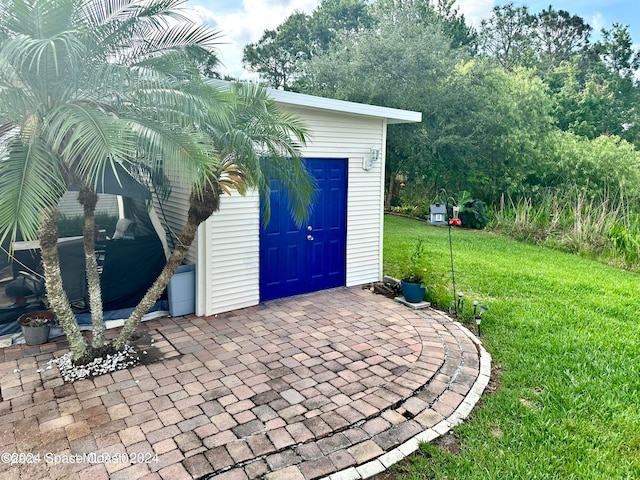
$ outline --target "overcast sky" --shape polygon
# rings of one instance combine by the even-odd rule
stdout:
[[[274,29],[296,10],[310,13],[319,5],[319,0],[189,0],[187,6],[195,9],[199,18],[222,33],[220,50],[224,67],[221,71],[236,76],[246,77],[241,61],[243,47],[248,43],[257,41],[262,35],[265,29]],[[570,13],[579,15],[597,31],[604,27],[609,29],[614,22],[629,26],[635,44],[640,43],[640,8],[637,0],[562,0],[522,1],[514,0],[516,6],[527,5],[531,13],[537,13],[551,5],[557,10],[566,10]],[[470,24],[478,26],[481,20],[490,16],[494,5],[503,5],[510,2],[502,0],[457,0],[458,7]]]

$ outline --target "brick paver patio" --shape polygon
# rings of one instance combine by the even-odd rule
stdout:
[[[148,321],[140,327],[149,339],[149,353],[161,353],[163,360],[72,384],[63,384],[55,367],[47,369],[47,360],[67,352],[64,340],[37,347],[15,346],[0,350],[0,452],[6,452],[0,465],[2,479],[166,479],[213,478],[223,480],[263,478],[267,480],[360,479],[378,473],[416,450],[419,441],[431,441],[464,419],[471,411],[489,381],[490,357],[469,331],[435,310],[416,312],[394,301],[358,288],[342,288],[269,302],[255,307],[206,318],[182,317]]]

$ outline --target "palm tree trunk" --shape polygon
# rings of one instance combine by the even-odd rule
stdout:
[[[88,355],[87,345],[79,329],[77,321],[71,307],[66,293],[63,288],[57,245],[58,238],[57,215],[57,207],[51,207],[41,212],[39,235],[45,278],[45,285],[49,304],[56,315],[67,337],[74,362]]]
[[[199,225],[215,212],[219,210],[221,190],[217,185],[206,184],[203,192],[197,193],[192,192],[190,199],[190,204],[187,221],[180,235],[176,246],[161,273],[131,314],[119,335],[113,343],[114,349],[121,350],[127,343],[139,324],[143,315],[149,310],[161,295],[182,262],[186,253],[193,242]]]
[[[84,209],[84,219],[83,238],[85,258],[89,303],[92,320],[92,347],[96,349],[104,346],[104,336],[105,328],[103,318],[103,307],[101,295],[101,289],[95,250],[95,208],[98,200],[98,196],[94,189],[84,188],[79,193],[78,200]]]

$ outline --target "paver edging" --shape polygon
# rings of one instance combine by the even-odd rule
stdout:
[[[454,322],[449,316],[441,315],[453,323],[469,337],[477,345],[480,363],[480,372],[472,387],[464,399],[452,414],[432,427],[417,434],[397,447],[362,465],[342,470],[322,478],[321,480],[360,480],[369,478],[382,472],[415,452],[421,442],[430,442],[447,433],[450,429],[464,421],[474,408],[489,383],[491,367],[491,356],[486,350],[479,339],[469,330],[458,322]]]
[[[452,413],[434,425],[419,432],[395,447],[376,456],[359,465],[353,465],[326,475],[320,480],[357,480],[369,478],[382,472],[394,464],[414,453],[418,448],[420,442],[429,442],[447,433],[450,429],[459,424],[470,414],[489,382],[489,376],[482,372],[490,370],[491,357],[474,334],[461,324],[441,312],[432,310],[432,314],[436,311],[445,323],[441,323],[448,332],[448,325],[452,325],[472,341],[477,350],[479,366],[477,370],[477,376],[473,384],[463,399]],[[356,423],[333,432],[323,438],[359,427],[366,421],[379,416],[384,412],[397,409],[420,391],[424,391],[429,382],[414,391],[412,397],[404,398],[391,405],[377,414],[366,417]],[[421,413],[429,409],[448,391],[450,386],[455,380],[455,375],[445,389],[421,412],[416,413],[400,424],[392,425],[381,434],[387,432],[392,428],[407,422],[411,422]],[[375,435],[370,435],[365,439],[351,444],[352,447],[374,439]],[[248,464],[258,460],[254,458],[245,463]],[[430,380],[438,376],[437,371]],[[286,448],[296,448],[299,444]],[[293,464],[289,468],[296,468]],[[270,473],[277,474],[277,470]],[[445,362],[440,365],[441,369]]]

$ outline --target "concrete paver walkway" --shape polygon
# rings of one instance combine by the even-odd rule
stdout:
[[[1,478],[156,479],[211,478],[226,480],[263,478],[267,480],[360,479],[378,473],[416,450],[419,441],[431,441],[467,417],[489,381],[490,357],[469,331],[435,310],[416,312],[391,300],[357,288],[342,288],[280,300],[210,318],[179,318],[148,321],[141,328],[153,341],[152,348],[163,353],[163,360],[72,384],[63,384],[56,369],[46,369],[48,360],[67,351],[62,342],[35,347],[19,346],[5,348],[0,354],[0,451],[6,452],[0,463]]]

